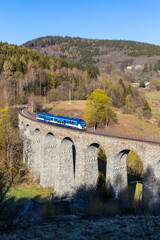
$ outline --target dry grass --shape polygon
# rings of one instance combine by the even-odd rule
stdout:
[[[159,92],[146,92],[146,97],[150,105],[151,105],[153,116],[150,120],[141,119],[137,116],[133,114],[123,114],[121,110],[116,110],[118,122],[117,124],[113,124],[109,126],[109,129],[114,131],[127,133],[132,134],[151,136],[155,137],[159,137],[160,133],[160,129],[157,124],[158,120],[158,116],[160,116],[160,96]],[[69,101],[65,101],[53,102],[43,106],[47,108],[51,108],[50,113],[58,115],[66,116],[71,117],[84,118],[86,106],[86,101],[82,100],[75,100],[70,103],[69,105]]]
[[[160,130],[154,120],[155,119],[152,119],[148,121],[144,119],[139,119],[139,117],[134,115],[128,114],[124,114],[120,111],[116,111],[117,115],[118,123],[110,126],[109,128],[115,131],[127,133],[131,134],[144,135],[149,136],[153,136],[158,137],[160,134]]]
[[[44,107],[49,108],[53,107],[51,111],[49,112],[52,114],[60,115],[69,117],[84,118],[85,110],[86,106],[85,105],[85,101],[83,100],[75,100],[70,102],[72,103],[70,105],[69,101],[65,101],[53,102],[48,105],[44,105]]]
[[[63,101],[59,102],[55,105],[55,109],[59,110],[58,109],[73,110],[73,109],[76,110],[80,110],[84,112],[85,112],[86,106],[86,101],[84,100],[73,100],[75,101],[71,101],[71,103],[68,101]]]
[[[146,98],[149,103],[150,107],[151,106],[153,117],[158,118],[160,117],[160,92],[158,91],[155,91],[151,92],[146,92],[145,94]]]

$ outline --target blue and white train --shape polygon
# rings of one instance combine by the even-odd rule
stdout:
[[[51,123],[58,125],[67,127],[76,128],[80,130],[85,130],[86,128],[86,124],[84,120],[82,119],[76,118],[72,118],[60,116],[52,115],[53,114],[48,114],[40,112],[37,115],[36,119],[44,122]]]

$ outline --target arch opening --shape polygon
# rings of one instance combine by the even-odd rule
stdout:
[[[116,164],[115,168],[116,174],[116,180],[114,184],[116,189],[116,195],[120,193],[121,192],[123,196],[127,199],[130,207],[135,207],[136,203],[142,200],[143,177],[143,164],[141,160],[137,154],[133,151],[129,149],[127,149],[122,151],[117,155],[116,160]]]
[[[27,138],[28,137],[30,137],[30,129],[28,123],[25,128]]]
[[[134,207],[135,203],[142,200],[142,196],[143,180],[143,165],[141,160],[137,154],[135,152],[131,151],[130,151],[127,156],[127,171],[128,185],[128,189],[129,201],[130,205]]]
[[[100,172],[101,173],[105,176],[106,179],[107,171],[107,158],[104,150],[101,145],[97,143],[92,143],[87,149],[85,156],[85,174],[84,178],[85,184],[90,185],[94,185],[97,183],[97,179]]]

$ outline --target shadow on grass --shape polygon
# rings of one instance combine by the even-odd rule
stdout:
[[[96,186],[91,186],[83,185],[76,189],[74,197],[72,201],[63,198],[53,198],[53,195],[49,195],[48,200],[40,195],[36,195],[33,199],[23,197],[18,199],[12,197],[8,199],[0,205],[0,230],[5,231],[9,229],[11,230],[17,226],[21,223],[30,221],[36,219],[40,219],[53,220],[53,217],[60,216],[73,213],[76,214],[80,214],[85,217],[102,216],[113,217],[117,215],[129,214],[148,215],[160,215],[160,180],[156,177],[153,168],[148,168],[144,173],[144,183],[143,196],[141,201],[135,201],[135,206],[131,208],[128,204],[128,188],[120,189],[118,193],[114,191],[116,185],[122,179],[119,175],[115,178],[114,189],[109,182],[107,184],[105,178],[100,179]]]
[[[14,230],[18,227],[22,227],[24,224],[24,227],[27,223],[31,224],[35,224],[38,221],[42,222],[45,221],[49,221],[55,219],[53,218],[58,216],[62,217],[64,215],[70,215],[71,213],[69,201],[64,199],[60,200],[56,200],[52,199],[48,200],[44,199],[37,195],[34,199],[22,198],[17,200],[13,197],[8,199],[0,205],[0,232],[9,232]],[[35,199],[37,199],[41,202],[37,202]]]

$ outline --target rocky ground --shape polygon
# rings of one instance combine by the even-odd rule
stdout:
[[[40,220],[37,222],[32,222],[26,223],[21,222],[17,229],[10,231],[0,233],[0,240],[4,240],[6,239],[11,240],[15,239],[17,240],[28,239],[37,240],[48,239],[46,240],[52,239],[65,240],[69,239],[76,240],[100,240],[104,239],[115,240],[119,239],[128,240],[141,240],[139,239],[149,240],[153,239],[156,240],[160,239],[160,217],[151,217],[137,216],[139,217],[131,216],[122,216],[124,217],[117,216],[114,218],[98,218],[86,219],[74,216],[68,216],[63,217],[58,217],[49,222]]]

